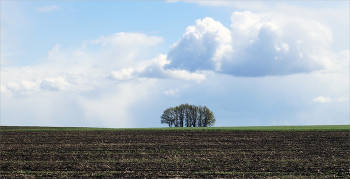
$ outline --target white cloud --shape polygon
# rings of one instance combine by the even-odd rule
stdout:
[[[9,82],[7,85],[8,88],[14,91],[19,91],[20,89],[20,85],[17,83],[13,82]]]
[[[36,91],[40,89],[39,88],[38,84],[34,83],[35,82],[25,81],[21,81],[21,85],[24,89],[32,91]]]
[[[166,55],[161,55],[149,61],[144,62],[140,62],[137,66],[133,68],[133,67],[124,68],[118,71],[112,71],[110,76],[112,79],[124,81],[122,80],[132,80],[140,78],[146,78],[169,79],[176,79],[190,81],[195,81],[199,83],[204,80],[205,80],[205,74],[202,74],[199,72],[192,73],[185,70],[175,70],[167,69],[165,70],[163,69],[165,65],[170,63],[171,62],[166,60]]]
[[[59,10],[62,9],[58,6],[56,5],[53,5],[49,6],[41,7],[37,10],[40,12],[50,12],[55,10]]]
[[[333,66],[332,70],[336,72],[343,72],[348,73],[349,71],[349,58],[350,50],[343,50],[336,54],[331,54],[330,57]]]
[[[163,92],[165,94],[171,96],[178,96],[176,97],[180,96],[178,94],[178,89],[169,89],[171,90],[167,90]]]
[[[207,78],[206,77],[205,74],[195,73],[191,73],[185,70],[165,70],[165,75],[169,77],[169,78],[176,79],[191,81],[197,81],[195,82],[199,83]]]
[[[171,62],[166,68],[172,69],[173,68],[178,68],[191,71],[204,70],[211,70],[213,69],[220,70],[221,68],[222,59],[228,54],[232,52],[231,43],[231,38],[230,31],[226,28],[219,22],[215,21],[211,18],[207,17],[202,20],[196,20],[196,26],[189,26],[186,30],[186,32],[181,39],[172,46],[172,48],[168,54],[168,58]]]
[[[0,90],[1,94],[2,95],[6,97],[12,97],[12,92],[6,88],[6,86],[1,85],[0,88],[1,92]]]
[[[342,97],[334,99],[333,99],[329,97],[319,96],[315,98],[314,97],[312,101],[322,103],[330,103],[334,101],[337,102],[345,102],[349,101],[349,99],[345,97]]]
[[[325,103],[331,103],[332,101],[332,99],[328,97],[320,96],[317,97],[313,99],[314,102]]]
[[[253,13],[249,11],[242,12],[234,12],[231,17],[232,25],[231,24],[232,31],[230,31],[219,22],[215,21],[211,18],[205,18],[202,20],[197,20],[195,26],[189,26],[181,39],[173,45],[168,55],[168,59],[172,62],[169,64],[165,65],[165,69],[181,69],[188,70],[192,72],[199,70],[212,70],[221,73],[230,74],[236,76],[266,76],[275,75],[280,76],[298,73],[308,73],[321,70],[328,71],[341,68],[335,61],[333,53],[329,49],[332,42],[332,31],[327,27],[313,20],[291,17],[276,13]]]
[[[331,49],[336,52],[350,48],[349,45],[345,39],[349,39],[349,23],[350,19],[349,12],[349,1],[343,1],[334,2],[326,1],[273,1],[262,2],[252,1],[188,1],[186,2],[196,3],[201,6],[210,6],[220,8],[231,9],[240,11],[244,11],[249,10],[255,13],[267,13],[265,12],[280,14],[291,17],[302,19],[312,19],[320,23],[325,26],[331,27],[333,32],[333,38],[334,40],[331,46]]]
[[[27,96],[32,94],[33,92],[41,90],[38,84],[30,81],[23,80],[19,82],[8,82],[6,86],[2,86],[1,84],[1,90],[5,97],[11,97],[14,95],[18,97],[19,96]]]
[[[57,77],[59,78],[44,78],[40,85],[41,88],[44,89],[53,91],[60,90],[65,90],[70,84],[61,77]]]
[[[132,74],[133,74],[135,70],[132,68],[131,67],[127,68],[121,69],[121,71],[112,71],[111,76],[113,79],[120,80],[128,80],[133,78]]]
[[[145,34],[139,33],[131,33],[119,32],[121,33],[116,33],[110,36],[106,37],[103,36],[98,39],[94,40],[91,41],[92,44],[101,43],[104,45],[110,44],[117,45],[115,44],[120,44],[128,46],[133,45],[148,45],[150,46],[155,45],[163,41],[163,39],[162,37],[154,36],[149,36]]]

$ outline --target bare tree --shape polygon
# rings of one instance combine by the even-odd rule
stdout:
[[[216,120],[212,111],[211,111],[205,106],[200,106],[190,105],[186,103],[187,104],[182,104],[178,106],[169,108],[164,111],[161,117],[161,124],[168,124],[170,128],[171,127],[206,127],[213,126]]]
[[[206,127],[213,126],[216,120],[212,111],[210,111],[205,105],[204,108],[204,116],[203,127]]]

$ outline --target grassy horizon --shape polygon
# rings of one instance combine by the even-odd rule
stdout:
[[[126,130],[223,130],[228,131],[226,130],[235,131],[350,131],[350,125],[306,125],[304,126],[250,126],[228,127],[170,127],[148,128],[107,128],[85,127],[50,127],[42,126],[44,127],[38,126],[0,126],[0,131],[103,131]]]

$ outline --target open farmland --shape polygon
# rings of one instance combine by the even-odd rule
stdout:
[[[330,130],[318,131],[306,131],[312,129],[310,128],[299,131],[278,131],[268,130],[264,131],[232,130],[220,128],[216,130],[164,130],[99,130],[79,128],[40,128],[7,127],[1,126],[1,177],[6,178],[31,177],[35,178],[42,177],[166,177],[248,177],[253,178],[280,177],[307,177],[327,178],[334,177],[350,177],[349,168],[349,125]]]

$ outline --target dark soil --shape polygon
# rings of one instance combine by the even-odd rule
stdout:
[[[1,178],[21,178],[62,177],[69,178],[76,177],[80,178],[107,177],[146,177],[150,178],[163,177],[193,177],[200,178],[204,177],[257,178],[328,178],[337,177],[350,178],[349,149],[349,132],[330,132],[276,132],[230,131],[155,131],[122,130],[118,131],[1,131]]]

